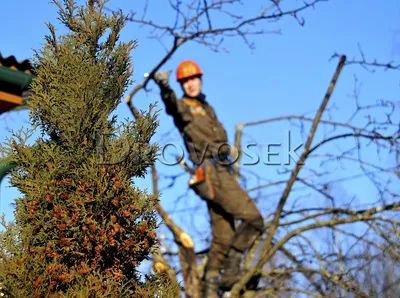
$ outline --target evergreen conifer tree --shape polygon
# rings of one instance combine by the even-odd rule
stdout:
[[[156,242],[155,230],[157,226],[155,211],[157,198],[135,187],[135,178],[144,176],[148,167],[155,162],[158,146],[149,144],[158,124],[157,115],[152,106],[134,121],[128,121],[118,124],[116,117],[112,116],[126,88],[130,83],[132,68],[130,53],[136,46],[135,42],[124,43],[119,40],[125,17],[121,12],[107,15],[104,11],[105,0],[88,1],[87,5],[79,6],[73,0],[54,1],[59,10],[59,20],[69,29],[65,35],[57,36],[54,26],[48,25],[50,32],[42,49],[35,52],[33,63],[37,76],[31,86],[33,95],[29,102],[29,115],[34,130],[17,132],[1,147],[2,155],[17,165],[10,175],[10,183],[22,193],[21,197],[15,200],[15,223],[6,226],[6,230],[1,233],[0,254],[0,280],[4,292],[13,297],[141,297],[152,292],[140,277],[137,268],[149,255]],[[29,142],[33,132],[40,129],[41,135],[33,142]]]

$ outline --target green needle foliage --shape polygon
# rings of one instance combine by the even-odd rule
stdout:
[[[144,176],[148,167],[155,162],[158,146],[148,144],[158,125],[157,115],[152,106],[135,121],[127,121],[119,125],[112,115],[129,83],[132,72],[130,53],[136,46],[135,42],[121,43],[118,38],[124,25],[123,13],[104,14],[104,6],[107,1],[91,1],[85,6],[79,6],[71,0],[53,1],[59,7],[59,20],[69,29],[65,35],[57,36],[54,26],[48,25],[50,33],[43,48],[35,53],[33,62],[37,75],[31,87],[34,94],[29,103],[31,125],[42,132],[32,145],[27,142],[33,132],[17,132],[1,148],[2,155],[17,165],[10,175],[10,183],[22,193],[22,197],[15,200],[15,223],[7,225],[3,222],[5,229],[1,234],[0,249],[0,280],[4,293],[12,297],[144,297],[152,294],[149,283],[142,280],[137,268],[143,260],[147,259],[156,242],[155,230],[157,226],[155,211],[157,198],[135,187],[134,178]]]

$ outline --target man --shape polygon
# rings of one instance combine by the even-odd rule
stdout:
[[[241,259],[244,252],[249,249],[257,237],[262,233],[264,226],[263,219],[259,211],[249,196],[240,186],[231,173],[230,169],[228,138],[224,128],[217,118],[215,111],[206,100],[205,96],[201,91],[203,73],[196,62],[186,60],[179,64],[176,72],[177,80],[181,85],[184,95],[182,99],[178,100],[175,93],[169,86],[170,71],[160,71],[154,75],[154,80],[160,87],[162,99],[166,107],[166,112],[173,117],[176,126],[183,137],[186,148],[189,153],[189,159],[197,166],[196,170],[195,181],[191,186],[200,197],[206,201],[210,215],[213,237],[205,270],[204,281],[203,297],[212,298],[218,297],[218,289],[228,290],[243,276],[240,267]],[[235,231],[234,219],[243,221]],[[219,282],[219,273],[222,268],[222,275]]]

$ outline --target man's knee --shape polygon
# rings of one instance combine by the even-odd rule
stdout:
[[[257,215],[251,218],[248,222],[248,223],[261,233],[263,232],[265,227],[264,226],[264,221],[262,215],[258,213]]]

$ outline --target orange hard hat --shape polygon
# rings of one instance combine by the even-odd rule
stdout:
[[[203,75],[202,71],[197,63],[191,60],[186,60],[181,62],[177,68],[176,73],[176,80],[179,81],[186,78],[197,75]]]

